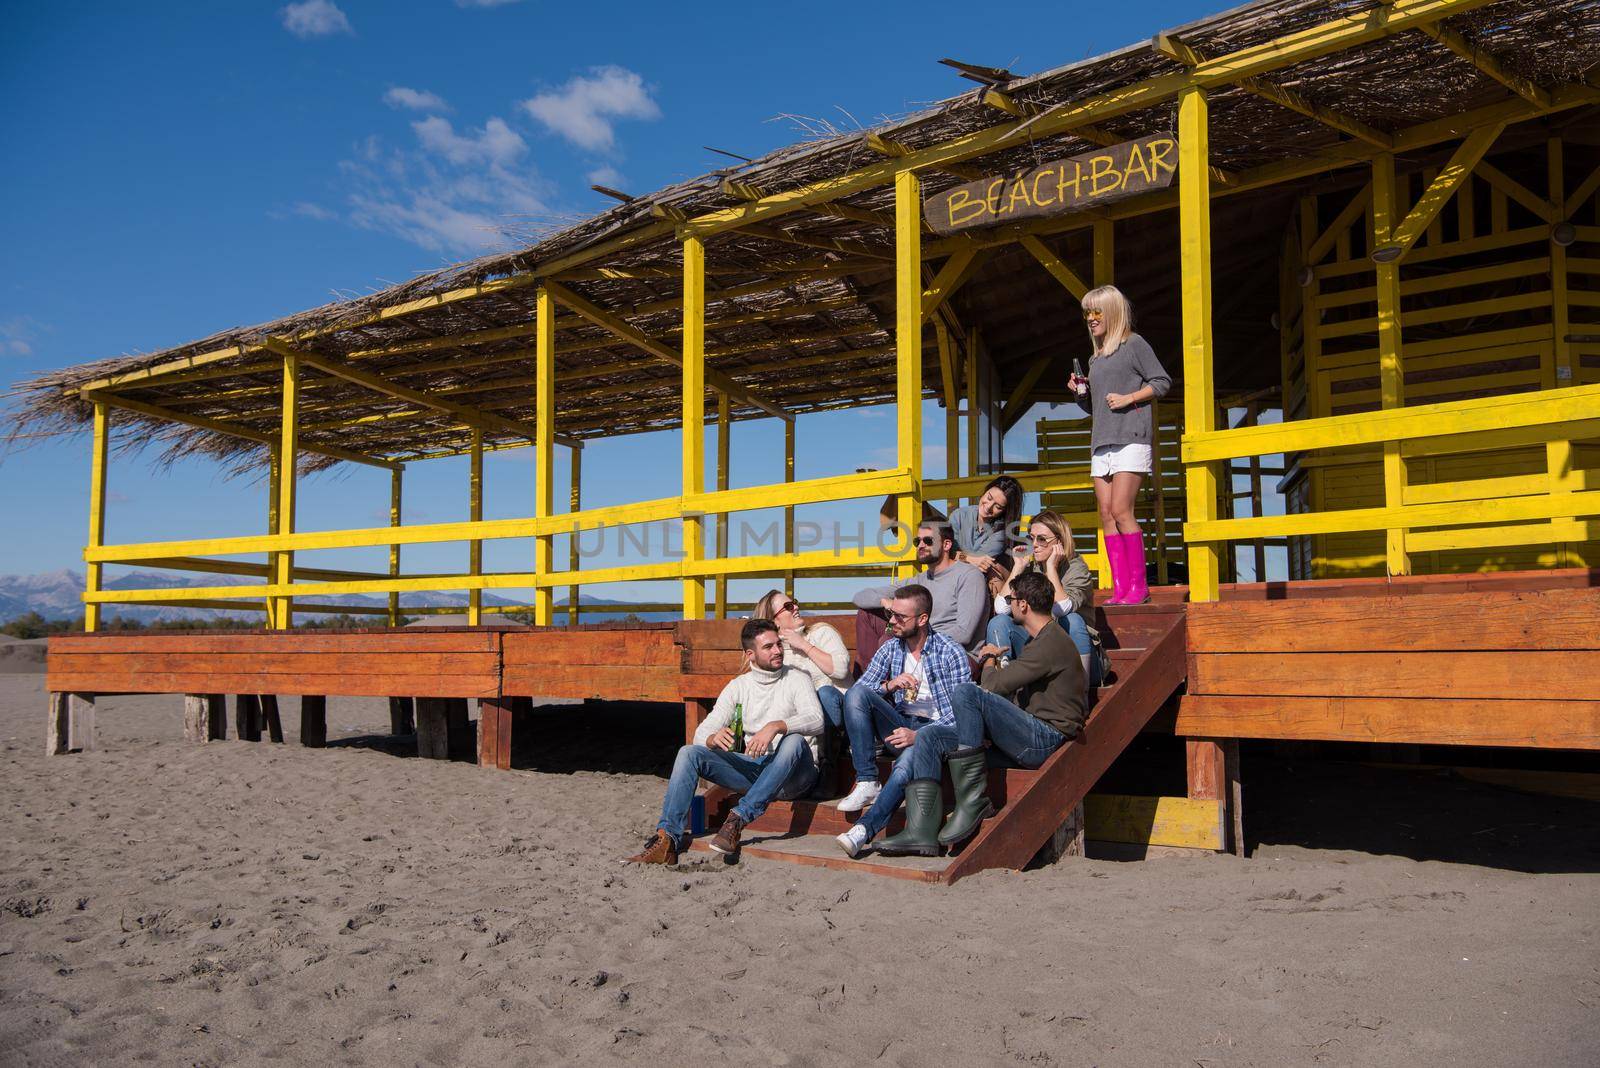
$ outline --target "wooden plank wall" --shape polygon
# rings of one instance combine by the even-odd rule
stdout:
[[[504,633],[502,694],[515,696],[633,701],[676,702],[680,700],[679,669],[680,657],[673,622],[646,624],[603,624],[564,628],[529,628]]]
[[[1227,601],[1189,606],[1188,688],[1177,715],[1176,732],[1185,736],[1600,749],[1600,587],[1401,596],[1323,598],[1288,601]]]

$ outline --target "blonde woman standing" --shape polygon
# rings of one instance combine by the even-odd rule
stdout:
[[[1149,600],[1142,533],[1133,510],[1142,481],[1151,472],[1155,433],[1150,404],[1167,393],[1172,382],[1148,343],[1132,329],[1132,309],[1126,297],[1114,286],[1102,286],[1087,293],[1082,301],[1083,316],[1094,348],[1086,380],[1076,374],[1069,376],[1069,385],[1075,392],[1086,381],[1088,395],[1077,394],[1077,402],[1092,418],[1091,447],[1091,474],[1113,580],[1113,594],[1107,604],[1140,604]]]

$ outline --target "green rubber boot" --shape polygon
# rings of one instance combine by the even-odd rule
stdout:
[[[906,787],[906,826],[899,834],[886,838],[877,844],[876,849],[879,854],[889,856],[938,856],[940,852],[937,836],[944,814],[942,787],[940,780],[921,779],[909,782]]]
[[[994,808],[986,793],[988,773],[985,750],[979,748],[957,750],[949,754],[947,762],[954,788],[954,804],[952,814],[937,839],[941,845],[953,848],[964,842],[976,832],[982,820],[994,814]]]

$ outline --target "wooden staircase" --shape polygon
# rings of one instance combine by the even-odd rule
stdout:
[[[991,769],[988,794],[998,810],[956,854],[938,858],[882,857],[869,853],[852,861],[832,839],[852,824],[832,801],[775,802],[745,830],[744,856],[947,884],[980,871],[993,868],[1020,869],[1026,866],[1185,679],[1185,605],[1179,602],[1103,608],[1114,672],[1108,684],[1102,687],[1081,736],[1058,751],[1038,770]],[[707,794],[707,822],[717,827],[736,800],[726,791],[715,788]],[[902,822],[898,815],[885,833],[894,833]],[[707,848],[702,838],[694,848]]]

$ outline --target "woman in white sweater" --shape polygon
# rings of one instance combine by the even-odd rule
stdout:
[[[843,692],[850,686],[850,654],[840,634],[829,624],[820,622],[807,626],[800,605],[781,590],[773,589],[756,602],[752,618],[772,620],[778,628],[784,645],[786,665],[801,669],[810,676],[828,724],[842,729]]]

